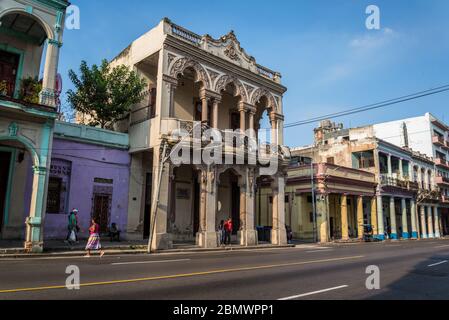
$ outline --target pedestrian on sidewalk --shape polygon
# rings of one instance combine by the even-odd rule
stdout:
[[[77,209],[73,209],[69,214],[68,219],[68,232],[65,243],[66,242],[70,244],[73,244],[78,242],[78,236],[77,234],[79,230],[77,215],[78,211]]]
[[[90,257],[91,255],[91,250],[99,250],[100,252],[100,257],[104,256],[104,252],[101,248],[100,238],[99,231],[99,225],[96,223],[95,218],[92,218],[91,223],[91,225],[89,229],[90,234],[87,245],[86,246],[87,255],[84,257]]]
[[[224,225],[225,233],[225,245],[230,245],[231,243],[231,234],[233,229],[232,220],[230,217],[225,223]]]
[[[219,225],[218,228],[220,242],[220,246],[223,246],[225,243],[225,233],[224,224],[225,224],[224,220],[221,220]]]

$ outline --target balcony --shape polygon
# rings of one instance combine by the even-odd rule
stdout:
[[[376,183],[376,179],[375,174],[362,170],[345,167],[327,163],[316,163],[312,165],[308,164],[293,168],[288,169],[288,185],[294,185],[297,193],[310,193],[312,186],[311,181],[312,175],[315,188],[320,192],[346,193],[357,194],[360,192],[364,194],[374,194]]]
[[[226,130],[216,130],[220,135],[221,141],[215,141],[222,150],[223,155],[233,155],[255,160],[253,157],[257,157],[261,163],[265,163],[274,157],[278,157],[282,161],[288,162],[290,157],[290,151],[288,147],[269,144],[262,144],[258,145],[250,143],[248,137],[231,129]],[[166,118],[161,120],[160,136],[166,139],[171,145],[184,144],[186,147],[195,144],[203,148],[207,147],[211,147],[211,140],[205,139],[204,132],[208,127],[196,121],[182,120],[174,118]]]
[[[59,91],[61,83],[57,79],[57,70],[59,51],[62,44],[62,36],[61,23],[67,2],[58,1],[59,10],[49,5],[45,10],[35,8],[31,1],[6,1],[5,5],[0,7],[0,41],[1,45],[0,54],[0,99],[3,107],[19,108],[25,110],[29,107],[40,108],[44,105],[56,109],[59,105]],[[22,94],[29,90],[35,91],[31,100],[28,95]],[[41,74],[42,80],[37,81]],[[49,3],[53,1],[39,1]],[[18,8],[28,8],[23,10]]]
[[[449,150],[449,141],[445,140],[445,138],[441,136],[435,135],[432,138],[433,145],[434,144],[446,150]]]
[[[443,195],[441,199],[441,202],[445,204],[449,204],[449,196],[447,195]]]
[[[435,160],[434,161],[436,166],[441,167],[445,169],[449,170],[449,164],[446,159],[440,158],[435,158]]]
[[[387,175],[381,175],[380,178],[380,184],[383,186],[398,188],[411,191],[418,191],[419,189],[419,184],[416,182],[411,181],[406,179],[401,179]]]
[[[449,178],[447,177],[440,176],[436,176],[435,179],[435,183],[438,185],[442,185],[449,186]]]

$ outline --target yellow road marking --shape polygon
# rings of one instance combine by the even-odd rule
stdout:
[[[86,287],[118,284],[142,282],[169,279],[182,278],[215,274],[257,270],[262,269],[268,269],[284,267],[330,262],[359,259],[365,256],[351,256],[349,257],[345,257],[328,259],[307,261],[292,263],[280,264],[266,265],[250,267],[245,267],[230,269],[215,270],[183,274],[160,276],[132,279],[118,280],[99,282],[95,282],[80,284],[80,287]],[[51,286],[27,288],[0,290],[0,294],[9,293],[28,292],[61,289],[66,289],[66,286],[62,285],[57,285],[55,286]]]

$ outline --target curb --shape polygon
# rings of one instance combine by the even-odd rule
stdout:
[[[273,246],[261,246],[239,247],[212,248],[208,249],[206,248],[176,249],[158,250],[152,253],[154,254],[166,254],[189,253],[223,252],[255,250],[272,249],[294,248],[296,246],[292,244],[291,245]],[[22,259],[45,258],[75,257],[80,257],[85,255],[86,251],[68,251],[64,252],[44,253],[30,254],[20,253],[4,254],[0,254],[0,261],[3,259]],[[104,249],[105,255],[122,255],[143,254],[147,254],[147,250],[139,249]]]

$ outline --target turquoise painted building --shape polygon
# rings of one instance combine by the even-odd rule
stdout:
[[[45,213],[51,154],[55,122],[58,117],[57,69],[64,25],[65,11],[69,3],[63,0],[1,0],[0,5],[0,170],[0,239],[16,238],[23,233],[25,249],[30,252],[39,252],[43,250],[43,224]],[[29,169],[26,158],[32,159],[32,191],[30,201],[27,205],[20,200],[20,191],[25,189],[26,176]],[[13,212],[22,212],[28,207],[26,219],[15,225]],[[37,79],[42,72],[43,78]]]

